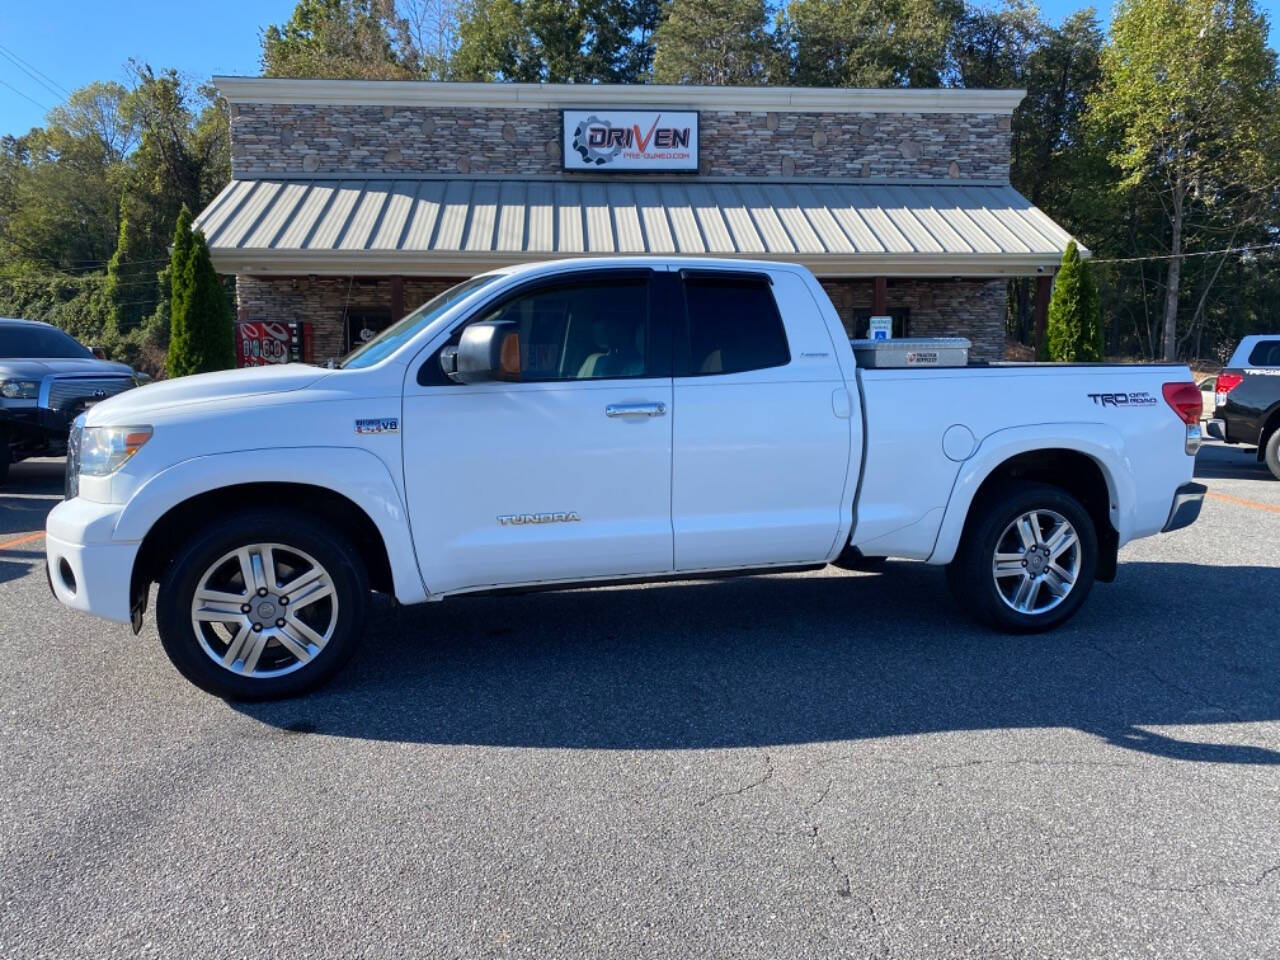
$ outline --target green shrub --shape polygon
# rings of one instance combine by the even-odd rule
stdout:
[[[1041,344],[1037,359],[1061,362],[1096,362],[1102,360],[1104,344],[1097,289],[1087,262],[1081,260],[1076,244],[1073,240],[1068,245],[1056,276],[1049,306],[1046,342]]]

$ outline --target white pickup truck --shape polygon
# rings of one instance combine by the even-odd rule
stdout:
[[[1062,623],[1080,607],[1095,580],[1114,580],[1121,544],[1194,521],[1205,489],[1191,482],[1202,398],[1186,367],[980,365],[862,369],[832,303],[804,267],[769,262],[619,258],[531,264],[477,276],[436,297],[330,368],[291,364],[188,377],[133,390],[92,407],[72,429],[65,500],[47,518],[47,561],[53,593],[71,608],[139,626],[154,581],[159,636],[174,665],[191,681],[220,696],[245,699],[295,695],[333,675],[358,642],[370,589],[409,604],[465,593],[844,565],[897,556],[943,565],[959,605],[994,628],[1028,633]],[[923,348],[911,360],[928,363],[939,355]]]

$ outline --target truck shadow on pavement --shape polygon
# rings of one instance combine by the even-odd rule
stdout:
[[[360,653],[328,687],[306,698],[273,704],[233,704],[235,709],[279,729],[344,737],[439,744],[608,749],[706,749],[853,740],[932,732],[1057,726],[1080,729],[1118,747],[1167,759],[1238,764],[1280,764],[1277,750],[1241,742],[1198,742],[1194,730],[1171,728],[1280,719],[1280,630],[1280,568],[1123,563],[1120,583],[1098,586],[1079,616],[1060,631],[1033,637],[1008,637],[973,626],[957,610],[938,571],[916,563],[892,563],[883,575],[777,576],[686,584],[456,600],[401,610],[382,603],[373,615]],[[1235,606],[1229,626],[1209,600],[1243,590],[1258,602]]]
[[[1229,479],[1274,481],[1266,464],[1258,459],[1254,448],[1233,446],[1220,443],[1207,443],[1200,450],[1196,458],[1194,476],[1198,479]]]
[[[37,460],[12,465],[8,481],[0,489],[0,543],[6,543],[43,530],[48,513],[62,500],[64,461]],[[26,575],[43,562],[44,546],[42,541],[35,540],[10,548],[0,548],[0,583],[16,580]]]

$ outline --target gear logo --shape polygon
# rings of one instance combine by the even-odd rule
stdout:
[[[602,166],[611,162],[617,158],[622,149],[621,143],[607,135],[601,139],[604,144],[612,143],[611,147],[603,148],[591,145],[589,141],[589,131],[593,128],[603,128],[610,132],[613,128],[609,122],[600,120],[597,116],[592,115],[576,125],[572,140],[572,147],[581,157],[584,163],[596,166]]]

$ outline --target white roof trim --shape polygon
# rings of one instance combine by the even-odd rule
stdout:
[[[861,113],[1011,114],[1025,96],[1025,90],[935,89],[885,89],[576,84],[481,83],[310,79],[216,76],[212,79],[222,95],[234,104],[366,105],[541,109],[625,107],[683,108],[707,111],[779,111]]]
[[[487,254],[456,253],[448,256],[360,251],[335,251],[308,253],[254,250],[254,251],[213,251],[213,261],[218,274],[252,277],[345,276],[373,277],[384,276],[464,278],[486,271],[517,264],[566,259],[556,253]],[[1056,258],[1048,265],[1043,257],[1021,256],[958,257],[954,255],[875,256],[777,255],[755,252],[744,254],[706,254],[717,259],[737,259],[798,263],[812,270],[819,278],[867,278],[876,276],[980,279],[1055,273],[1058,263]],[[604,253],[579,255],[583,258],[617,256]],[[690,255],[653,256],[664,261]]]

